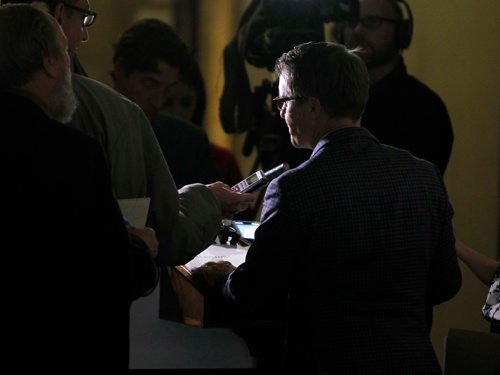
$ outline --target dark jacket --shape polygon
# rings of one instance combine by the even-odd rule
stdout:
[[[9,327],[5,340],[10,354],[4,357],[4,366],[11,368],[49,369],[63,373],[107,373],[128,368],[128,331],[130,302],[153,285],[137,275],[146,269],[146,279],[151,280],[151,259],[147,253],[131,245],[120,211],[112,195],[111,185],[102,150],[97,142],[79,132],[48,118],[43,111],[30,100],[16,94],[1,92],[0,97],[0,112],[2,135],[0,142],[2,214],[1,237],[9,240],[10,246],[3,246],[3,266],[9,273],[9,282],[2,284],[3,310],[8,313],[5,322]]]
[[[186,120],[165,114],[161,114],[152,122],[152,126],[170,170],[175,181],[177,188],[181,188],[186,185],[196,183],[208,184],[216,181],[219,179],[216,173],[214,163],[208,138],[203,129]]]
[[[255,241],[248,251],[246,261],[231,274],[223,286],[225,297],[243,313],[261,320],[285,320],[287,331],[283,343],[283,366],[308,373],[363,374],[440,374],[440,368],[432,347],[426,324],[426,302],[436,305],[452,298],[461,286],[461,274],[458,266],[451,219],[453,213],[439,172],[435,166],[402,150],[381,144],[364,128],[346,128],[333,132],[318,143],[309,160],[272,181],[267,189],[262,214],[262,223],[255,233]]]
[[[430,88],[407,73],[402,59],[392,72],[370,88],[369,97],[360,125],[367,128],[381,143],[391,145],[409,151],[415,156],[434,163],[444,175],[451,154],[454,137],[451,121],[446,107],[441,98]]]

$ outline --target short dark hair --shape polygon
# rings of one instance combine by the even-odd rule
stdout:
[[[0,7],[0,61],[0,88],[5,89],[17,88],[30,81],[34,73],[43,68],[43,57],[50,55],[58,56],[61,52],[57,45],[56,20],[45,12],[27,4],[11,4]]]
[[[78,0],[64,0],[66,1],[58,0],[1,0],[2,5],[10,3],[16,3],[20,4],[24,3],[28,4],[33,2],[38,1],[45,3],[48,7],[50,12],[53,12],[56,6],[60,3],[65,2],[70,4],[74,4]]]
[[[169,65],[180,69],[181,75],[185,75],[185,72],[191,69],[193,62],[193,57],[187,46],[171,26],[161,20],[149,18],[141,20],[135,23],[122,34],[115,46],[113,61],[115,62],[121,57],[127,74],[138,71],[141,72],[156,72],[158,59]]]
[[[343,45],[331,42],[310,42],[298,45],[278,58],[275,65],[275,71],[278,76],[283,75],[287,77],[293,96],[307,96],[317,98],[330,116],[334,118],[349,118],[356,120],[361,118],[368,98],[369,84],[369,77],[366,65],[357,54],[357,50],[349,50]]]

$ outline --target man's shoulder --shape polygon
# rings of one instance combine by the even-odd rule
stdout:
[[[94,142],[92,139],[80,131],[67,126],[57,121],[50,118],[44,113],[40,107],[26,97],[14,93],[6,92],[0,92],[0,101],[3,105],[1,112],[20,125],[15,127],[12,126],[6,127],[5,132],[23,134],[23,139],[27,141],[32,137],[36,142],[43,138],[45,142],[54,143],[55,145],[73,143],[71,144],[79,143]]]
[[[138,105],[127,98],[113,88],[101,82],[85,76],[74,73],[73,76],[73,84],[74,90],[79,100],[91,100],[101,105],[108,104],[118,105],[122,107],[130,107],[130,109],[136,110],[140,109]]]
[[[97,141],[97,140],[79,130],[60,123],[56,121],[52,121],[51,127],[54,137],[55,143],[59,144],[63,139],[61,146],[66,149],[71,153],[84,150],[86,153],[89,149],[93,152],[101,149],[101,147]]]
[[[402,92],[407,94],[412,95],[415,100],[418,100],[419,104],[423,101],[443,102],[441,98],[437,92],[427,84],[412,74],[406,73],[404,79],[399,80],[399,85],[401,86]]]
[[[118,138],[125,135],[132,129],[143,132],[150,129],[149,121],[140,107],[110,87],[100,82],[84,76],[73,74],[73,85],[75,93],[79,103],[77,109],[69,126],[80,130],[104,143],[103,137],[108,137]],[[130,129],[126,131],[123,129]]]

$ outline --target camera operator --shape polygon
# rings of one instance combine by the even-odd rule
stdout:
[[[405,0],[359,0],[359,20],[337,23],[332,32],[335,40],[351,48],[359,46],[363,49],[361,55],[368,67],[371,83],[368,101],[361,125],[369,130],[383,143],[406,149],[416,156],[434,163],[444,175],[449,160],[453,142],[452,125],[445,105],[439,96],[427,86],[409,74],[404,63],[402,51],[408,48],[411,41],[413,25],[411,10]],[[407,13],[407,18],[402,14]]]

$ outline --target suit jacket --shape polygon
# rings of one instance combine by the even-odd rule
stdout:
[[[7,333],[4,339],[8,345],[9,354],[2,359],[9,368],[51,369],[65,373],[105,373],[128,369],[128,330],[130,301],[142,294],[138,288],[136,274],[141,268],[153,264],[146,252],[138,253],[131,244],[119,209],[113,197],[109,174],[101,147],[96,141],[73,129],[52,120],[31,100],[17,94],[0,92],[2,135],[0,143],[2,213],[1,238],[10,240],[10,246],[3,246],[3,266],[9,273],[9,282],[2,282],[3,311],[7,313]]]
[[[414,157],[406,151],[381,144],[364,128],[354,127],[336,130],[318,142],[310,159],[271,182],[266,191],[260,226],[244,263],[229,275],[223,286],[224,295],[240,312],[258,319],[286,319],[287,330],[284,346],[284,366],[314,373],[363,374],[439,374],[440,369],[433,350],[426,325],[425,311],[426,301],[434,305],[452,298],[461,286],[461,274],[457,263],[452,226],[452,210],[438,169],[430,163]]]

